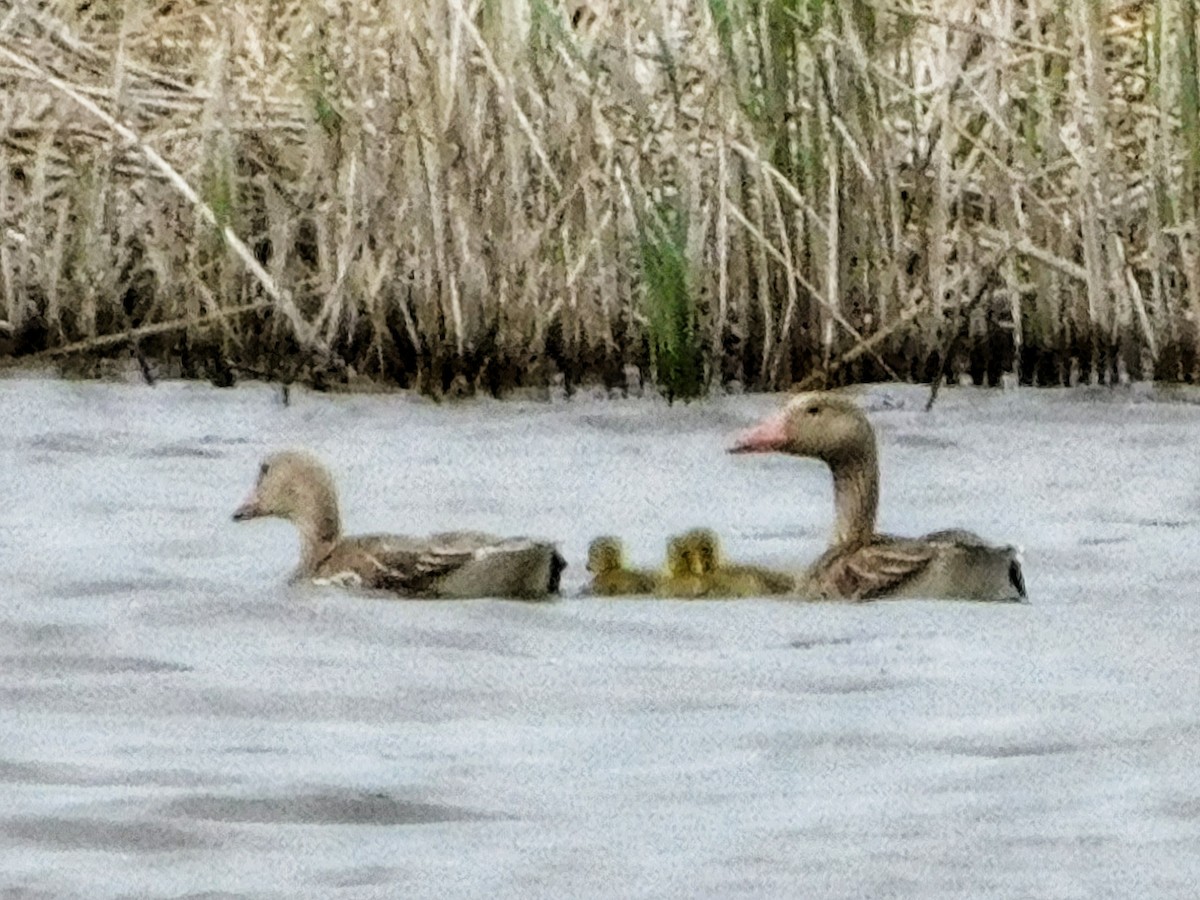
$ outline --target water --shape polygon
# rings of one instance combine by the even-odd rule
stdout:
[[[580,589],[587,540],[602,531],[623,534],[636,564],[657,565],[667,533],[702,523],[719,527],[732,558],[782,567],[816,557],[831,524],[829,476],[817,464],[777,457],[730,457],[721,452],[736,429],[778,405],[777,397],[741,397],[675,409],[648,400],[434,405],[407,397],[294,395],[286,409],[268,387],[82,384],[27,377],[0,381],[0,784],[0,897],[755,897],[1193,897],[1200,878],[1199,678],[1200,491],[1195,465],[1200,413],[1192,394],[946,391],[928,415],[919,389],[877,388],[864,395],[883,442],[882,528],[906,534],[959,525],[1026,548],[1029,606],[902,602],[854,606],[761,601],[394,602],[284,583],[298,550],[287,523],[229,521],[268,450],[305,445],[329,460],[340,485],[347,531],[478,528],[555,537],[568,558],[567,593]]]

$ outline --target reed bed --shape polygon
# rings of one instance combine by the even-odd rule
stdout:
[[[1141,378],[1190,380],[1200,372],[1200,110],[1193,0],[1129,3],[1094,0],[563,0],[292,0],[0,3],[0,356],[56,355],[86,374],[111,355],[136,355],[145,370],[228,383],[247,375],[324,385],[391,382],[437,395],[554,384],[625,387],[635,372],[675,398],[734,382],[761,389],[873,379],[1004,378],[1042,385]]]

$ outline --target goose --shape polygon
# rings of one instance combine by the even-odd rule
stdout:
[[[903,538],[880,534],[875,530],[879,492],[879,472],[875,431],[863,411],[849,399],[835,394],[816,392],[797,395],[781,410],[740,435],[729,449],[732,454],[777,452],[820,460],[830,468],[834,482],[835,532],[832,544],[798,581],[798,593],[810,599],[867,600],[885,598],[957,599],[983,601],[1022,601],[1027,599],[1019,552],[1016,547],[991,545],[971,532],[956,529],[935,532],[919,538]]]
[[[336,488],[327,467],[309,453],[294,450],[271,454],[261,463],[256,484],[244,503],[234,512],[233,519],[240,522],[263,517],[278,517],[292,522],[301,535],[301,561],[291,579],[386,590],[402,597],[459,599],[493,597],[539,599],[558,592],[564,561],[553,544],[527,538],[506,538],[475,531],[444,532],[425,537],[379,534],[350,537],[342,536]]]

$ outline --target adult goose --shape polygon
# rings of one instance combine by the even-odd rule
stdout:
[[[1027,597],[1018,552],[1015,547],[990,545],[973,533],[959,530],[941,531],[911,539],[878,534],[875,530],[879,491],[879,474],[875,433],[865,414],[850,400],[830,393],[808,393],[795,396],[782,410],[739,436],[729,452],[736,453],[779,452],[821,460],[828,465],[833,475],[836,528],[832,545],[798,581],[798,593],[811,599],[867,600],[885,598],[955,599],[985,601],[1019,601]]]
[[[291,579],[378,589],[413,598],[468,598],[505,597],[537,599],[556,592],[565,563],[553,544],[524,538],[507,538],[471,531],[441,533],[422,537],[377,534],[353,537],[342,536],[336,489],[327,468],[312,456],[299,450],[272,454],[262,462],[254,489],[233,515],[235,522],[270,516],[290,520],[301,534],[301,562]]]

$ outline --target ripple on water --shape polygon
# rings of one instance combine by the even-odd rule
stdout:
[[[7,760],[0,759],[0,783],[19,785],[49,785],[91,787],[112,787],[153,786],[187,788],[211,787],[216,782],[224,784],[238,784],[242,779],[229,776],[215,777],[209,774],[189,769],[124,769],[50,762],[35,762]]]
[[[938,450],[949,450],[959,447],[958,442],[952,440],[917,432],[898,432],[892,432],[890,439],[892,444],[899,446]]]
[[[752,419],[723,411],[708,409],[703,414],[687,409],[661,410],[659,415],[647,416],[637,409],[581,415],[578,420],[581,425],[594,430],[613,434],[631,436],[666,434],[676,435],[691,433],[731,432],[751,424]]]
[[[1078,753],[1088,749],[1083,743],[1067,741],[1010,741],[999,740],[993,743],[982,742],[977,739],[957,739],[933,741],[930,748],[957,755],[994,759],[1000,759],[1024,757],[1038,757]]]
[[[12,840],[56,850],[84,850],[126,854],[161,853],[208,848],[213,843],[197,833],[171,824],[156,822],[124,822],[95,818],[72,818],[57,816],[27,816],[0,820],[0,834]]]
[[[175,443],[151,447],[134,454],[137,458],[152,459],[218,459],[228,456],[227,452],[209,447],[197,446],[187,443]]]
[[[899,690],[911,686],[914,682],[910,679],[891,678],[885,675],[873,676],[819,677],[793,682],[785,687],[797,693],[823,695],[847,695]]]
[[[0,655],[0,670],[10,673],[20,673],[36,675],[65,676],[84,674],[117,675],[122,674],[148,674],[190,672],[193,668],[183,664],[143,657],[64,654]]]
[[[47,599],[62,600],[89,599],[116,596],[124,597],[135,596],[153,592],[161,592],[184,591],[194,586],[207,587],[211,584],[207,582],[198,582],[194,585],[186,579],[182,578],[104,579],[78,579],[59,582],[42,590],[41,595]]]
[[[283,796],[228,796],[200,794],[175,800],[165,805],[162,810],[166,816],[230,823],[332,825],[415,825],[471,821],[486,821],[502,817],[448,805],[418,802],[397,798],[382,792],[363,792],[329,789],[306,794],[300,793]]]
[[[346,869],[329,870],[316,877],[316,881],[337,888],[371,887],[395,884],[404,876],[403,870],[391,867],[375,865],[367,865]]]
[[[1163,805],[1163,810],[1165,814],[1173,818],[1188,821],[1200,821],[1200,797],[1175,799]]]
[[[788,648],[806,650],[819,647],[830,646],[848,645],[855,642],[856,638],[846,637],[807,637],[795,639],[788,643]],[[862,640],[871,640],[874,638],[867,638]]]
[[[26,439],[21,443],[25,449],[41,453],[72,455],[125,455],[128,451],[131,436],[127,433],[100,430],[86,435],[71,431],[49,432]]]
[[[37,645],[49,644],[60,648],[65,645],[78,642],[93,635],[100,630],[98,626],[90,625],[55,623],[30,623],[10,619],[0,620],[0,631],[16,640],[18,644]]]

